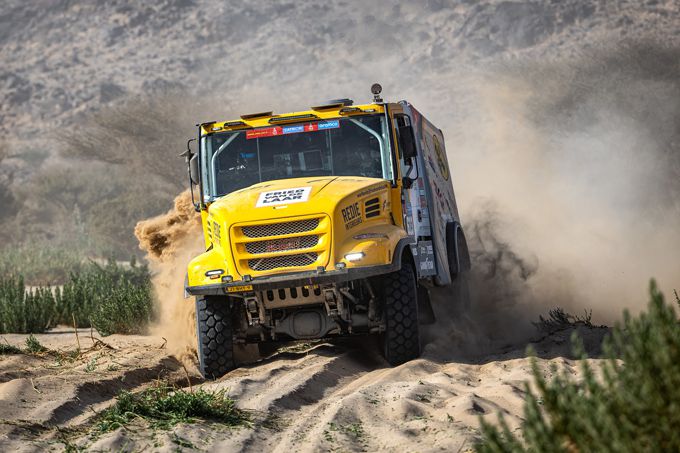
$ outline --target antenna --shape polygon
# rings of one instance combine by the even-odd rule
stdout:
[[[374,83],[371,87],[371,91],[374,96],[373,101],[375,103],[381,103],[384,101],[383,100],[380,96],[382,89],[381,85],[377,83]]]

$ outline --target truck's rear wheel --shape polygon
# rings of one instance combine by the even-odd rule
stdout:
[[[452,282],[451,287],[453,297],[453,308],[456,315],[463,315],[468,313],[471,307],[469,286],[470,258],[465,237],[461,229],[456,227],[455,223],[449,223],[446,228],[447,246],[447,259]]]
[[[382,338],[384,356],[391,365],[398,365],[420,356],[420,337],[418,315],[417,286],[414,270],[408,262],[403,262],[401,270],[384,276],[384,303],[385,331]]]
[[[205,296],[196,300],[196,308],[198,343],[198,354],[201,374],[207,379],[216,379],[235,368],[232,321],[232,301],[225,297],[217,297]]]

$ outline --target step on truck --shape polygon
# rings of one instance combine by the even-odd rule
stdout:
[[[471,263],[457,209],[443,133],[408,102],[383,102],[379,84],[372,85],[373,103],[356,105],[349,99],[336,100],[301,112],[278,114],[267,112],[242,115],[239,119],[199,124],[197,139],[188,140],[186,155],[194,205],[201,215],[206,249],[188,264],[185,293],[195,297],[200,370],[206,378],[216,379],[235,367],[234,351],[238,346],[255,343],[265,350],[278,342],[360,335],[377,336],[386,361],[395,366],[418,357],[421,351],[421,323],[433,322],[434,312],[447,312],[467,303],[464,291],[454,289]],[[433,312],[429,295],[432,288],[454,286],[447,296]]]

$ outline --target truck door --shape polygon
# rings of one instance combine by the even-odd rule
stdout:
[[[407,233],[415,239],[416,243],[412,248],[413,255],[416,261],[417,273],[419,277],[425,277],[435,275],[436,271],[433,245],[430,239],[431,235],[431,229],[424,174],[425,168],[420,155],[419,145],[416,139],[414,125],[409,114],[400,105],[390,110],[395,130],[396,140],[399,153],[398,161],[402,186],[402,202],[403,224]],[[410,139],[402,134],[411,134],[410,140],[415,144],[419,156],[405,158],[402,151],[405,147],[403,141]]]
[[[409,158],[405,158],[400,154],[399,164],[401,170],[403,189],[403,200],[404,224],[407,225],[407,233],[416,237],[430,236],[430,231],[429,220],[427,216],[427,211],[421,165],[417,157]],[[410,117],[405,114],[398,114],[394,116],[397,135],[398,147],[401,149],[403,137],[400,132],[404,126],[410,126],[411,122]]]

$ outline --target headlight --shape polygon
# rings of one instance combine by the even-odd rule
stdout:
[[[357,261],[362,259],[365,255],[363,252],[354,252],[352,253],[346,254],[344,257],[346,261],[352,262]]]
[[[206,272],[205,271],[205,275],[211,279],[215,279],[219,278],[223,273],[224,275],[224,270],[220,269],[216,269],[214,270],[210,270]]]

